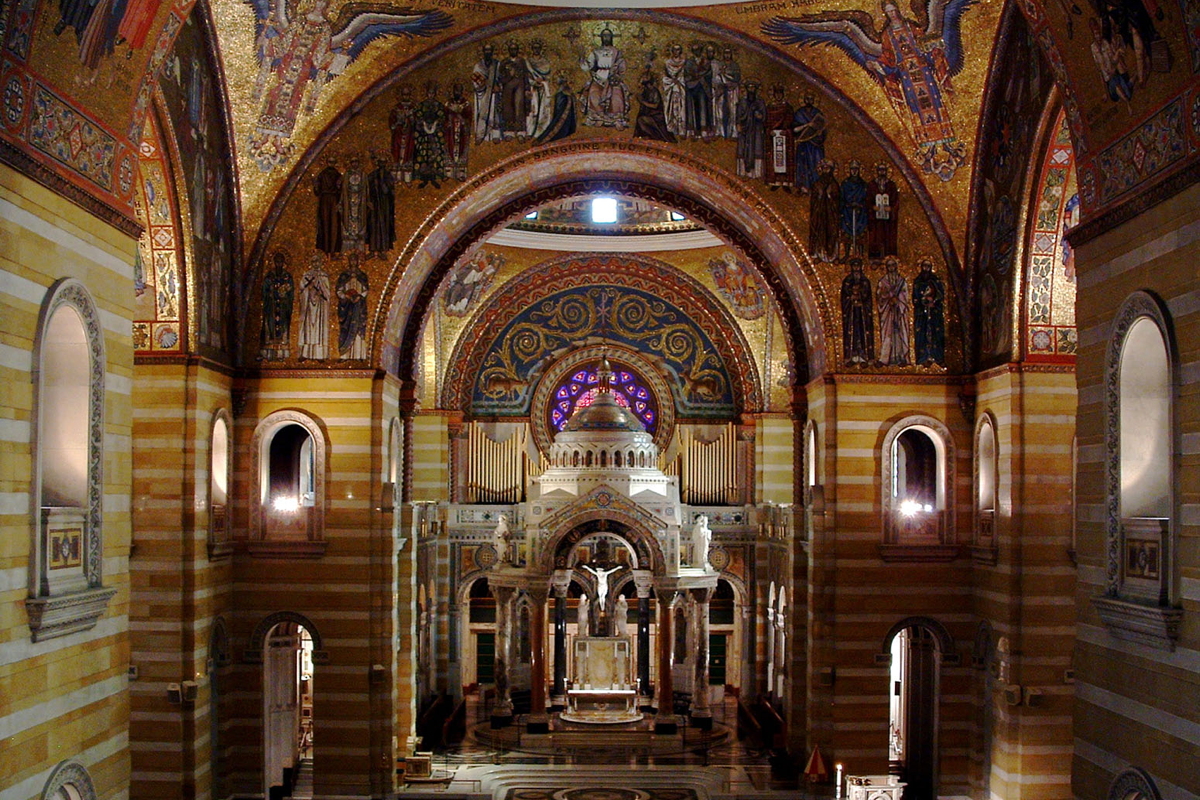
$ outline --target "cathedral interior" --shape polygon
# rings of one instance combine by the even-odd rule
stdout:
[[[823,797],[853,800],[1200,800],[1200,0],[796,0],[515,3],[493,0],[3,0],[0,24],[0,799],[19,800],[450,797],[504,800],[702,800],[745,797]]]

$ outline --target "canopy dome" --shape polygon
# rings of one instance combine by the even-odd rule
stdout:
[[[590,405],[577,409],[563,428],[563,432],[603,431],[607,432],[618,431],[645,433],[645,427],[635,414],[619,404],[611,392],[606,387],[598,392]]]

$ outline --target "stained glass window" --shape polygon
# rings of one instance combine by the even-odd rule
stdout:
[[[594,366],[577,370],[566,377],[555,390],[549,412],[550,423],[556,431],[561,431],[576,410],[587,407],[593,402],[598,390],[598,375]],[[631,410],[651,434],[655,431],[658,417],[657,405],[653,394],[637,374],[622,366],[614,364],[612,384],[614,398],[618,404]]]

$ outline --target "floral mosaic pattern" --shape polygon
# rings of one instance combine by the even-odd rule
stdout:
[[[111,191],[116,150],[116,139],[82,115],[44,86],[38,85],[34,92],[29,137],[30,144],[102,189]]]
[[[1077,346],[1077,335],[1074,316],[1075,292],[1074,252],[1065,238],[1065,232],[1079,222],[1080,199],[1075,186],[1074,152],[1064,114],[1060,113],[1055,128],[1055,135],[1047,153],[1038,186],[1029,245],[1027,327],[1025,344],[1029,360],[1056,360],[1054,356],[1074,356]]]

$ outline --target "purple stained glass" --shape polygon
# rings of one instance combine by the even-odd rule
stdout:
[[[582,369],[566,378],[553,394],[555,401],[550,410],[550,421],[555,430],[561,431],[576,410],[592,405],[598,389],[598,377],[595,369]],[[629,370],[617,368],[613,374],[613,394],[618,404],[633,411],[646,427],[647,431],[653,433],[657,422],[657,410],[654,396],[643,384],[640,378]]]

